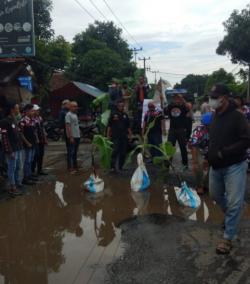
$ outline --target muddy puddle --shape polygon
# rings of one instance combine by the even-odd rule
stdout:
[[[82,188],[82,184],[88,178],[88,171],[75,176],[57,170],[56,174],[56,181],[47,181],[29,190],[29,194],[0,203],[0,283],[42,284],[47,283],[103,283],[106,265],[123,254],[123,245],[121,241],[121,231],[117,225],[134,216],[158,213],[179,216],[192,220],[196,220],[205,223],[214,223],[218,224],[222,222],[222,215],[219,209],[207,196],[203,197],[202,204],[198,211],[182,208],[177,205],[172,187],[166,187],[159,181],[155,181],[147,192],[139,193],[132,193],[129,184],[129,178],[110,175],[104,175],[105,185],[105,191],[96,195],[85,192]],[[244,218],[250,218],[250,208],[246,206]]]

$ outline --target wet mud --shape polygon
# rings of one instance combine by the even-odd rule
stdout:
[[[180,281],[186,277],[194,275],[200,279],[207,276],[210,281],[201,283],[223,283],[218,280],[224,278],[229,279],[227,283],[242,283],[249,271],[248,263],[249,234],[247,227],[243,227],[242,235],[246,237],[230,259],[216,257],[214,253],[215,242],[219,236],[218,229],[223,219],[222,213],[206,194],[202,199],[202,206],[196,211],[178,206],[173,189],[174,178],[170,176],[159,177],[159,169],[149,169],[152,184],[147,192],[135,193],[130,191],[130,179],[133,167],[123,174],[113,175],[106,173],[101,174],[105,184],[105,190],[98,194],[91,194],[83,190],[83,185],[90,173],[90,145],[81,145],[79,163],[82,167],[78,175],[70,175],[65,168],[65,151],[63,143],[50,145],[47,150],[46,169],[50,175],[42,179],[36,186],[25,189],[23,196],[12,199],[3,199],[0,203],[0,283],[28,284],[67,283],[183,283],[185,282],[172,282],[178,274]],[[250,207],[246,205],[242,223],[248,223],[250,214]],[[238,282],[231,282],[230,274],[225,271],[230,269]],[[216,270],[216,274],[209,276],[209,271]],[[176,261],[182,265],[173,265]],[[181,267],[185,268],[181,275]]]

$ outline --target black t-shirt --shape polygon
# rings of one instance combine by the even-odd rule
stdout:
[[[6,117],[2,122],[1,125],[3,133],[5,133],[6,137],[11,148],[12,149],[8,149],[11,150],[14,152],[21,150],[23,148],[23,144],[19,127],[18,127],[17,123],[14,119],[10,117]]]
[[[186,116],[189,111],[189,109],[184,105],[179,105],[171,104],[167,107],[166,112],[166,114],[169,116],[170,120],[170,129],[185,129],[186,127]]]
[[[110,117],[108,126],[111,128],[112,138],[114,138],[127,137],[128,133],[128,129],[130,128],[130,124],[128,115],[127,114],[123,112],[116,111],[112,113]]]
[[[35,146],[36,142],[36,129],[34,120],[28,117],[29,116],[24,116],[19,123],[19,126],[24,136],[31,145],[32,143],[32,146]],[[26,148],[26,145],[25,146]]]
[[[154,111],[152,112],[148,111],[145,116],[144,121],[146,124],[146,128],[148,127],[151,122],[155,121],[154,124],[154,125],[149,131],[149,135],[160,134],[162,134],[162,128],[161,124],[163,119],[164,119],[162,112],[158,111]]]

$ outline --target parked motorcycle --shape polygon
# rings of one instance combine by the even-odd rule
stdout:
[[[47,120],[49,121],[45,121],[44,125],[46,133],[47,133],[47,138],[52,140],[54,141],[58,141],[61,137],[62,139],[62,131],[60,127],[60,124],[58,120]]]

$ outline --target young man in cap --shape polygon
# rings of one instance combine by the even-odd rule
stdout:
[[[34,113],[34,118],[35,126],[37,134],[38,140],[38,144],[36,144],[35,151],[35,155],[34,160],[32,166],[32,171],[34,174],[36,170],[37,171],[37,175],[46,175],[48,174],[43,171],[43,161],[45,145],[47,144],[47,139],[46,134],[43,123],[43,119],[40,114],[40,108],[39,106],[35,104],[33,107]]]
[[[244,197],[246,186],[246,176],[247,172],[246,151],[250,144],[250,131],[248,123],[244,115],[237,110],[235,103],[229,99],[229,91],[226,85],[222,84],[216,84],[212,89],[210,95],[209,104],[215,111],[214,117],[210,127],[210,139],[208,153],[208,160],[210,167],[209,180],[210,194],[223,211],[225,215],[225,219],[224,223],[225,227],[223,238],[218,244],[216,251],[219,254],[229,254],[232,248],[232,241],[236,236],[244,202]]]
[[[165,114],[169,116],[170,120],[170,127],[169,131],[168,140],[170,142],[175,146],[177,140],[181,151],[183,169],[184,170],[188,169],[188,161],[187,146],[186,148],[187,143],[186,122],[186,116],[187,114],[190,110],[190,105],[186,103],[185,99],[179,94],[175,94],[173,98],[173,100],[171,104],[169,104],[165,110]]]

